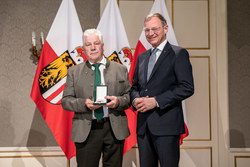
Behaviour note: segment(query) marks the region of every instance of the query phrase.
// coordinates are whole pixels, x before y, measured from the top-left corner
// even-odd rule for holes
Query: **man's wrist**
[[[152,97],[154,98],[156,103],[156,107],[159,107],[159,105],[156,99],[156,97]]]
[[[135,98],[132,102],[132,104],[135,108],[134,102],[135,104],[136,99],[137,99],[139,98]]]

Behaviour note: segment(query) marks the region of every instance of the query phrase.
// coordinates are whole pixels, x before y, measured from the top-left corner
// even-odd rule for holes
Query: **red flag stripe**
[[[123,155],[133,147],[137,142],[136,128],[137,126],[137,112],[133,112],[132,106],[131,108],[130,108],[125,111],[128,118],[128,125],[130,132],[131,135],[127,138],[126,139],[124,145]]]
[[[180,146],[183,142],[183,139],[189,135],[189,133],[186,123],[184,121],[185,129],[185,133],[181,135],[180,136],[180,142],[179,140]]]
[[[145,50],[146,52],[146,49],[143,45],[140,40],[139,40],[136,47],[133,58],[133,61],[132,61],[129,73],[129,77],[132,85],[133,77],[136,65],[138,55],[144,52]]]

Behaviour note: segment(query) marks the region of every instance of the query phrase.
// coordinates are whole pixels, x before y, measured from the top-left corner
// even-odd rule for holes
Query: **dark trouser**
[[[108,121],[100,123],[99,123],[95,121],[92,122],[92,127],[89,135],[86,141],[82,143],[75,143],[76,149],[76,154],[77,166],[80,167],[97,167],[99,166],[99,162],[101,155],[102,152],[103,154],[102,158],[103,166],[104,167],[122,167],[123,152],[124,140],[120,141],[119,141],[114,137],[109,120]]]
[[[160,162],[160,166],[163,167],[178,167],[180,154],[179,141],[180,137],[179,135],[173,136],[156,136],[151,133],[150,132],[148,128],[147,127],[146,133],[143,135],[139,135],[137,136],[139,151],[140,163],[140,167],[158,167],[158,159]]]

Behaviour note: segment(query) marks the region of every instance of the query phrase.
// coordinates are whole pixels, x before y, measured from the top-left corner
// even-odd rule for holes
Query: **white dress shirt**
[[[157,47],[158,49],[156,53],[156,61],[155,59],[156,63],[158,59],[165,46],[167,42],[167,39],[166,39]],[[154,48],[152,46],[151,50],[152,52]]]
[[[99,68],[101,75],[101,85],[105,85],[104,74],[103,72],[106,67],[106,58],[103,57],[103,58],[100,63],[102,64],[99,66]],[[103,105],[104,117],[108,117],[108,108],[104,106]],[[92,110],[92,119],[96,119],[96,117],[94,115],[94,110]],[[92,69],[94,72],[95,68],[93,65],[91,69]],[[89,61],[89,62],[91,65],[94,64]]]

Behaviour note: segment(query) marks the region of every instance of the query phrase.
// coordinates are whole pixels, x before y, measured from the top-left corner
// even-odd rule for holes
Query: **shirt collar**
[[[100,63],[102,63],[100,64],[105,66],[107,61],[105,57],[103,57]],[[89,61],[89,63],[92,64],[90,65],[95,64],[93,63]]]
[[[167,42],[167,39],[166,39],[157,47],[158,49],[158,50],[162,51],[164,48]],[[152,52],[154,48],[152,46],[151,50]]]

